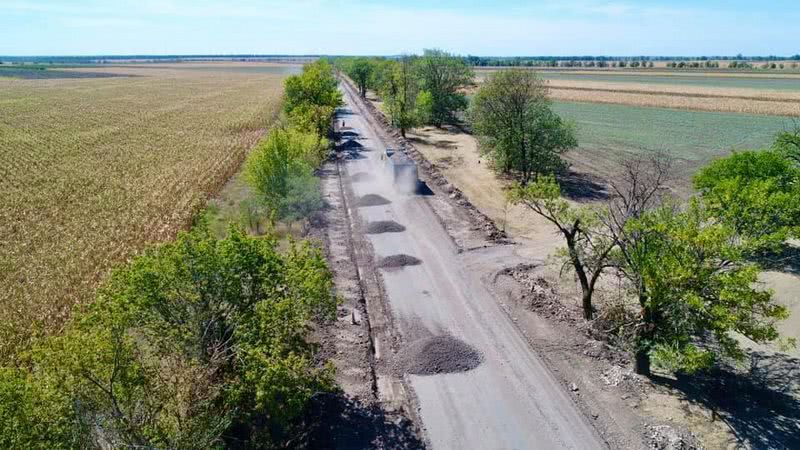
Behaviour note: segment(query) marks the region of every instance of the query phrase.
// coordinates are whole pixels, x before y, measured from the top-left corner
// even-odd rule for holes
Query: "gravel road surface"
[[[381,157],[385,145],[379,132],[362,114],[363,106],[353,92],[344,87],[346,105],[339,118],[346,121],[347,139],[356,139],[361,146],[349,145],[344,148],[360,148],[344,165],[343,177],[358,176],[347,181],[358,198],[376,194],[389,201],[385,204],[358,208],[358,217],[366,230],[372,222],[396,222],[404,227],[403,231],[366,234],[375,251],[375,260],[403,253],[420,260],[419,264],[382,271],[385,293],[394,321],[406,345],[436,336],[450,336],[467,344],[481,354],[480,364],[471,370],[431,375],[405,375],[417,399],[421,419],[431,446],[436,449],[583,449],[607,448],[587,418],[583,416],[564,387],[559,384],[482,283],[480,275],[473,272],[474,264],[465,264],[468,254],[460,253],[424,196],[402,194],[395,189]]]

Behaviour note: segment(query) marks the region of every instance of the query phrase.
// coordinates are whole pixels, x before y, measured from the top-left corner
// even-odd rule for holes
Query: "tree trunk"
[[[641,348],[636,351],[635,355],[634,368],[635,373],[642,375],[649,376],[651,375],[651,370],[650,357],[648,349],[641,349]]]
[[[577,231],[578,223],[573,226],[573,232],[564,233],[568,245],[569,256],[579,280],[582,292],[582,300],[583,316],[585,320],[593,320],[593,310],[591,301],[593,290],[590,284],[582,263],[580,259],[576,248],[575,235]]]
[[[641,315],[642,321],[636,334],[636,346],[634,370],[636,374],[644,375],[649,377],[651,374],[649,347],[649,343],[646,347],[640,343],[645,339],[650,340],[654,334],[653,321],[653,312],[647,306],[647,297],[645,288],[642,284],[640,287],[639,302],[642,307]]]
[[[400,129],[401,135],[405,140],[406,137],[406,131],[405,127],[401,127]]]
[[[583,315],[585,320],[593,320],[592,294],[592,290],[588,286],[586,287],[582,286],[582,301]]]

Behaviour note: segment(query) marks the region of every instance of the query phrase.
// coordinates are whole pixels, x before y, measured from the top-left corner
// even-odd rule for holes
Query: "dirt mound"
[[[386,233],[401,232],[405,231],[405,227],[397,222],[391,221],[378,221],[374,222],[371,222],[367,224],[365,231],[368,234],[377,234]]]
[[[482,355],[471,346],[460,340],[448,335],[440,335],[415,341],[405,348],[398,356],[396,368],[401,373],[420,375],[432,375],[444,373],[455,373],[469,371],[479,366],[483,359]]]
[[[368,194],[361,197],[358,201],[358,206],[362,207],[386,205],[392,203],[389,200],[379,195],[373,194]]]
[[[351,180],[354,182],[367,182],[372,181],[374,180],[374,176],[366,172],[360,172],[356,173],[351,176]]]
[[[412,256],[404,254],[398,254],[396,255],[392,255],[381,259],[378,264],[378,267],[388,269],[401,268],[407,266],[417,265],[422,264],[420,260]]]

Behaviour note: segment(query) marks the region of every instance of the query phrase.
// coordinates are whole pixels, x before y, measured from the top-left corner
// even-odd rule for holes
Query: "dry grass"
[[[246,153],[278,113],[285,70],[242,71],[230,70],[188,70],[189,64],[180,66],[105,68],[97,70],[127,73],[136,77],[92,79],[28,80],[0,79],[0,236],[0,358],[5,359],[35,330],[54,331],[64,323],[74,305],[85,302],[113,266],[128,259],[149,244],[171,238],[189,223],[194,213],[236,172]]]

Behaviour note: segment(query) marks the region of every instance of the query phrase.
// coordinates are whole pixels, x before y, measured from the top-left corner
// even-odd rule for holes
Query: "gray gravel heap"
[[[358,206],[362,207],[377,206],[386,205],[392,203],[389,200],[379,195],[373,194],[368,194],[361,197],[358,201]]]
[[[405,227],[402,225],[394,221],[375,221],[367,224],[365,228],[365,233],[370,234],[393,233],[405,231]]]
[[[468,371],[477,367],[482,363],[483,357],[477,350],[464,342],[449,335],[441,335],[418,340],[410,344],[398,354],[397,365],[398,372],[417,375],[431,375],[447,373],[455,373]]]
[[[407,266],[418,265],[422,263],[419,259],[409,255],[403,254],[396,254],[381,259],[378,263],[378,267],[386,269],[401,268]]]
[[[354,182],[367,182],[372,181],[374,180],[374,176],[366,172],[360,172],[356,173],[351,176],[351,180]]]

